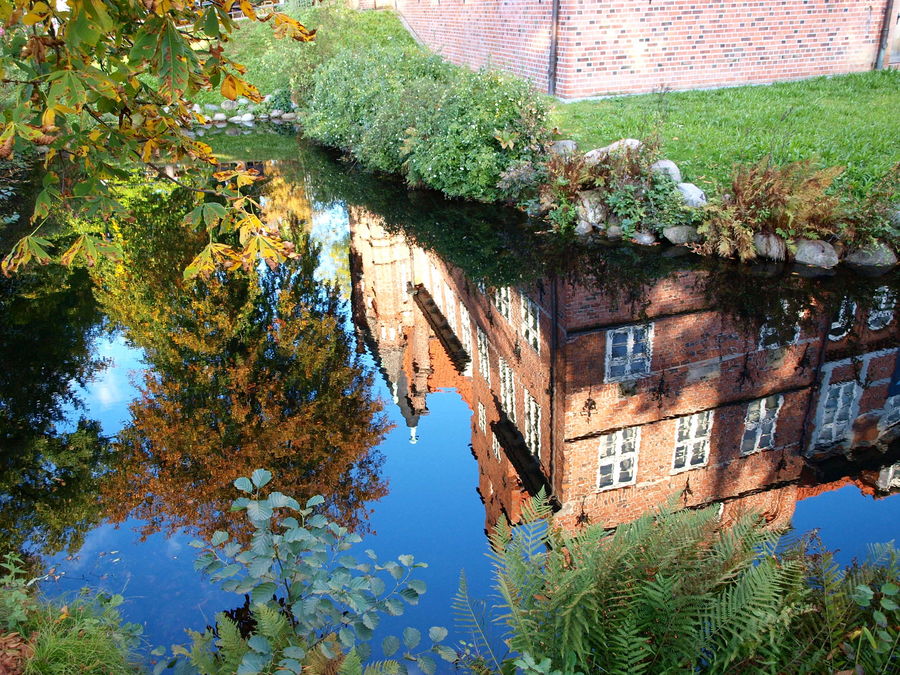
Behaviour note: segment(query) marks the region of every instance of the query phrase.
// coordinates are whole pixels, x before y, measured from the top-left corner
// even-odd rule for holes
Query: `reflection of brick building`
[[[846,461],[837,478],[816,473],[809,461],[845,447],[876,446],[875,457],[900,428],[900,393],[897,389],[897,332],[892,295],[886,288],[878,305],[865,316],[848,302],[833,322],[820,317],[798,317],[797,326],[747,328],[710,309],[699,271],[685,271],[666,277],[646,290],[640,319],[616,295],[576,285],[544,281],[526,289],[481,289],[459,271],[397,235],[390,235],[365,211],[351,212],[354,318],[374,342],[373,349],[410,426],[426,411],[426,394],[440,388],[456,388],[473,411],[472,448],[480,467],[480,489],[490,524],[503,512],[515,521],[523,498],[546,484],[562,505],[557,518],[566,526],[590,520],[616,526],[675,496],[688,506],[719,502],[728,514],[739,508],[762,511],[770,521],[788,522],[797,500],[810,495],[822,483],[835,486],[848,481]],[[872,491],[891,491],[895,476],[887,469],[862,474],[854,481]],[[855,324],[855,349],[851,352],[848,334]]]

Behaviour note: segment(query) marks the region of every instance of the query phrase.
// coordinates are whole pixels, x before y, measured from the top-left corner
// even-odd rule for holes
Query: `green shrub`
[[[463,628],[472,634],[467,661],[479,673],[511,672],[513,663],[528,673],[746,673],[810,673],[848,671],[871,673],[897,672],[900,662],[900,611],[898,607],[900,558],[891,545],[876,548],[870,562],[843,570],[808,537],[786,543],[756,515],[741,516],[730,528],[720,524],[716,509],[676,510],[668,506],[610,532],[596,523],[573,535],[554,528],[549,507],[539,499],[526,506],[523,523],[514,529],[502,522],[491,536],[502,619],[508,628],[509,657],[495,654],[484,636],[484,624],[462,584],[453,606]]]
[[[406,554],[380,565],[374,552],[368,549],[362,562],[349,551],[362,539],[314,510],[325,499],[313,496],[304,506],[279,492],[263,493],[273,474],[257,469],[250,478],[238,478],[233,485],[248,496],[237,499],[232,509],[245,511],[253,531],[249,543],[231,539],[223,530],[215,533],[208,545],[194,541],[193,545],[204,550],[194,565],[227,591],[250,596],[250,618],[239,625],[225,613],[217,614],[215,630],[192,634],[192,648],[175,647],[176,659],[159,662],[158,672],[172,665],[190,673],[192,668],[203,674],[272,673],[363,675],[362,661],[369,659],[369,642],[383,615],[399,616],[425,592],[425,583],[412,577],[414,570],[425,566]],[[435,675],[438,657],[454,662],[457,652],[441,644],[448,631],[434,626],[428,632],[430,646],[420,649],[421,633],[409,627],[402,632],[402,660],[385,661],[366,668],[366,674],[405,673],[410,662],[427,675]],[[401,638],[389,636],[381,643],[386,658],[401,650]]]
[[[312,94],[305,100],[304,131],[313,140],[348,151],[367,169],[406,174],[410,183],[427,185],[450,196],[492,201],[501,196],[497,185],[502,173],[514,164],[537,158],[545,138],[545,108],[526,82],[488,70],[476,73],[450,65],[418,48],[381,47],[360,53],[348,50],[337,55],[314,71]]]
[[[31,652],[24,665],[24,675],[50,674],[59,675],[77,674],[122,675],[143,672],[137,663],[135,651],[141,630],[140,625],[123,623],[117,608],[123,601],[122,596],[84,591],[64,604],[44,601],[35,595],[35,580],[29,578],[19,559],[10,554],[0,566],[7,571],[0,579],[0,632],[14,631],[24,636],[30,636]]]

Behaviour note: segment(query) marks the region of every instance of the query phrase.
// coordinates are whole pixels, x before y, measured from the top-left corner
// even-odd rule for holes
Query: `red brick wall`
[[[560,0],[557,94],[565,99],[607,94],[648,92],[662,88],[679,89],[766,82],[871,69],[875,59],[887,0],[760,0],[753,2],[730,0],[707,0],[690,4],[679,0]],[[455,63],[476,67],[492,65],[532,80],[539,89],[547,90],[552,0],[362,0],[362,6],[395,7],[421,42]]]

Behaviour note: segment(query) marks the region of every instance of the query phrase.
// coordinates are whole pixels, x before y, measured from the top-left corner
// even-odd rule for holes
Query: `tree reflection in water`
[[[131,421],[120,433],[116,446],[121,467],[101,489],[106,515],[118,523],[132,516],[144,521],[142,534],[187,527],[208,535],[216,529],[233,529],[241,521],[230,513],[234,479],[262,466],[274,472],[273,489],[297,496],[325,494],[333,516],[350,527],[361,527],[366,517],[365,504],[386,494],[386,485],[379,476],[383,457],[374,449],[389,429],[371,392],[371,375],[362,365],[343,326],[345,318],[337,288],[315,279],[320,253],[296,218],[281,223],[296,246],[297,258],[272,270],[262,267],[185,283],[180,272],[202,244],[184,237],[178,224],[188,205],[181,191],[167,192],[162,200],[153,187],[134,188],[130,206],[137,218],[118,229],[126,257],[124,265],[100,273],[98,297],[112,319],[123,326],[129,339],[144,350],[148,364],[139,398],[131,405]]]

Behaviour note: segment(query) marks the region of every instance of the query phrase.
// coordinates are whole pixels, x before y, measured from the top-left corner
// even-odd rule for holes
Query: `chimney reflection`
[[[751,327],[716,310],[704,290],[704,270],[678,270],[643,289],[638,309],[622,295],[592,286],[546,279],[518,288],[480,286],[435,255],[384,229],[377,217],[361,209],[350,209],[354,321],[372,349],[414,439],[419,416],[427,414],[428,393],[454,388],[472,410],[472,451],[479,465],[479,491],[485,503],[488,528],[503,514],[515,523],[524,499],[545,487],[558,503],[557,522],[571,528],[593,521],[613,527],[675,497],[686,507],[718,503],[726,521],[742,510],[760,511],[770,523],[788,524],[797,501],[850,483],[877,497],[900,490],[900,464],[895,464],[900,426],[900,392],[895,291],[885,285],[867,310],[848,300],[835,312],[808,312],[788,321]]]

